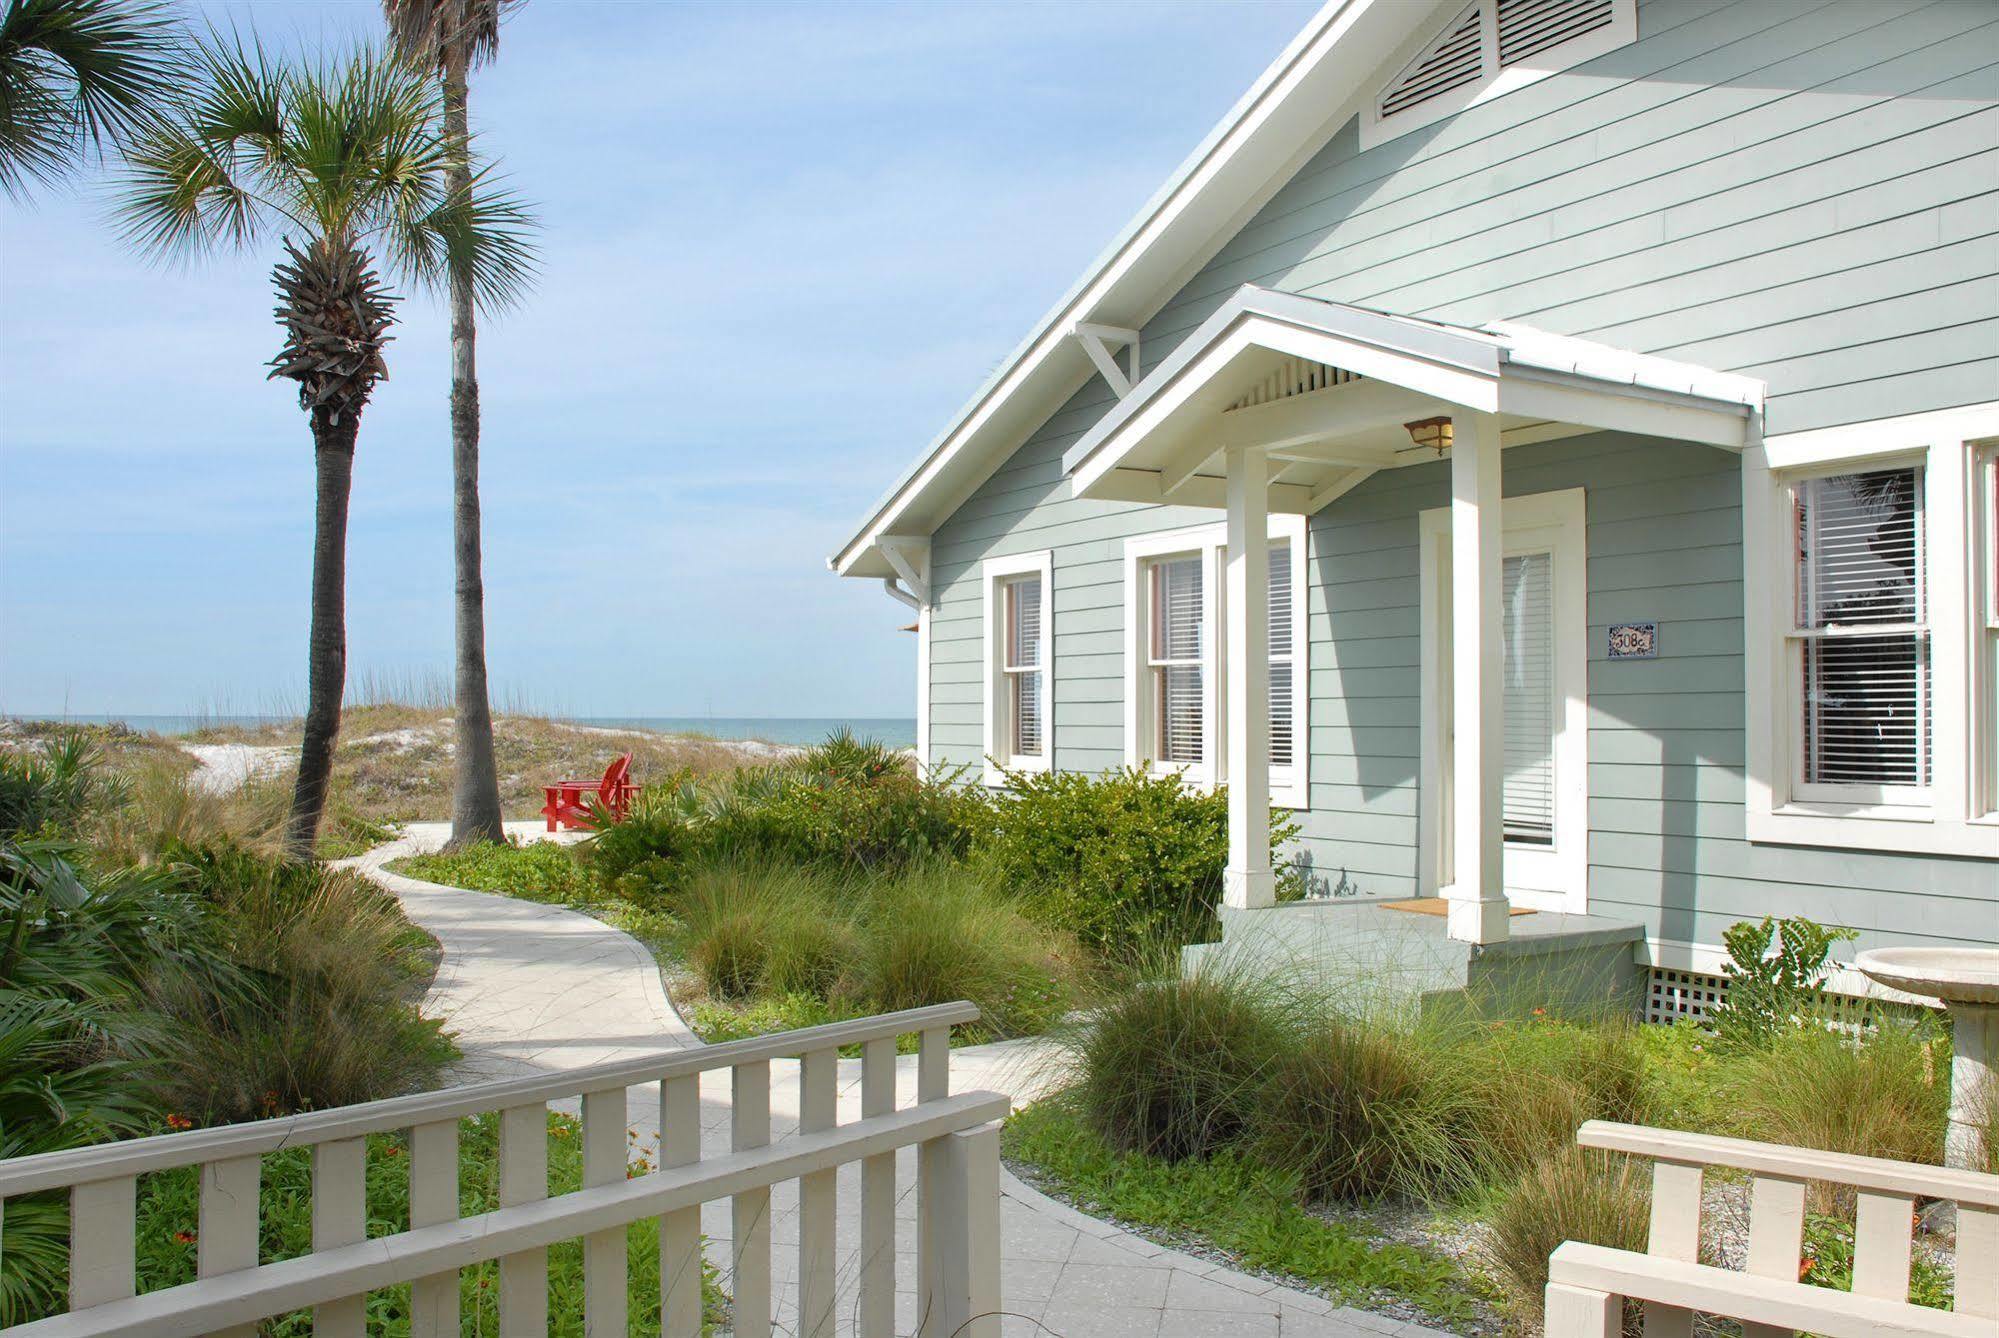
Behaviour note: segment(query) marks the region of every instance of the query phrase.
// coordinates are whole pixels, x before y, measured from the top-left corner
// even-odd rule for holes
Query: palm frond
[[[29,180],[52,184],[110,142],[125,144],[158,120],[169,97],[183,44],[171,9],[155,0],[10,0],[0,24],[0,189],[18,199]]]
[[[468,68],[480,65],[496,56],[501,22],[524,0],[383,0],[383,11],[394,50],[414,62],[433,69],[443,69],[455,48],[461,51]]]

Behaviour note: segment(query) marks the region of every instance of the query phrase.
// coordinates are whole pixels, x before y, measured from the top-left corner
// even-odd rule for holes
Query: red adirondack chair
[[[640,787],[628,781],[632,755],[626,752],[612,761],[600,779],[580,779],[562,780],[544,787],[546,803],[542,811],[548,831],[590,829],[596,825],[597,817],[588,800],[594,797],[598,811],[608,814],[612,822],[622,821]]]

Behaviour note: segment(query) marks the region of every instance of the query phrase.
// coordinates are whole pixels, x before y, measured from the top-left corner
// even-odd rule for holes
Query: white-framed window
[[[1999,858],[1999,824],[1994,785],[1995,657],[1992,552],[1992,438],[1999,433],[1999,403],[1766,438],[1744,454],[1745,651],[1748,761],[1746,828],[1752,841]]]
[[[984,712],[984,778],[987,784],[1004,784],[1004,771],[1045,771],[1051,769],[1053,716],[1052,551],[1042,551],[986,559],[982,572],[984,591],[984,661],[987,667]]]
[[[1637,39],[1636,0],[1474,0],[1422,40],[1363,106],[1359,130],[1363,149],[1612,51]]]
[[[1223,644],[1225,611],[1221,575],[1226,552],[1226,526],[1215,525],[1133,538],[1126,542],[1126,762],[1160,774],[1179,774],[1187,783],[1206,787],[1226,780],[1226,724],[1222,707],[1228,670]],[[1308,807],[1306,583],[1307,528],[1303,516],[1274,515],[1269,525],[1269,617],[1271,802],[1282,807]]]
[[[1977,649],[1978,707],[1974,764],[1983,786],[1975,810],[1982,817],[1999,818],[1999,440],[1988,440],[1979,444],[1974,461],[1976,495],[1973,504],[1979,533],[1977,582],[1972,592],[1982,628]]]

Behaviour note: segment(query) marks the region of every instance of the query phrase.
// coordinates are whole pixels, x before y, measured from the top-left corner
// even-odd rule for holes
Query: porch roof
[[[1142,380],[1063,456],[1077,496],[1221,506],[1226,449],[1263,448],[1272,457],[1270,507],[1282,511],[1314,512],[1374,470],[1436,458],[1427,448],[1413,445],[1405,423],[1460,412],[1495,414],[1506,445],[1597,429],[1613,429],[1740,450],[1765,389],[1760,381],[1503,322],[1458,326],[1245,285]]]

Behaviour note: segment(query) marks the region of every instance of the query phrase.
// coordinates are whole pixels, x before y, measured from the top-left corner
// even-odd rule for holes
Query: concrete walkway
[[[700,1045],[666,999],[653,959],[638,942],[595,919],[561,908],[425,883],[385,872],[383,863],[443,844],[444,824],[412,824],[404,838],[351,862],[400,898],[412,920],[440,939],[445,954],[425,1011],[444,1018],[464,1053],[461,1081],[567,1070],[643,1053]],[[1167,1248],[1075,1211],[1002,1172],[1002,1290],[1006,1336],[1057,1335],[1067,1338],[1423,1338],[1434,1331],[1345,1307]],[[1019,1104],[1035,1099],[1056,1076],[1048,1047],[1028,1040],[953,1050],[952,1091],[1004,1091]],[[788,1182],[773,1189],[774,1286],[780,1332],[796,1333],[796,1185]],[[900,1159],[897,1243],[898,1333],[915,1329],[914,1155],[906,1148]],[[703,1077],[703,1154],[728,1151],[729,1074],[723,1070]],[[858,1166],[839,1172],[840,1277],[854,1276],[859,1194]],[[773,1138],[795,1134],[798,1121],[798,1065],[773,1064]],[[658,1141],[657,1088],[636,1087],[628,1095],[634,1154],[648,1156]],[[727,1273],[731,1227],[726,1201],[702,1210],[711,1259]],[[859,1118],[860,1062],[840,1062],[840,1119]],[[914,1099],[914,1056],[898,1067],[899,1100]],[[839,1332],[852,1332],[853,1287],[843,1285]],[[538,823],[507,825],[510,833],[539,838]]]

